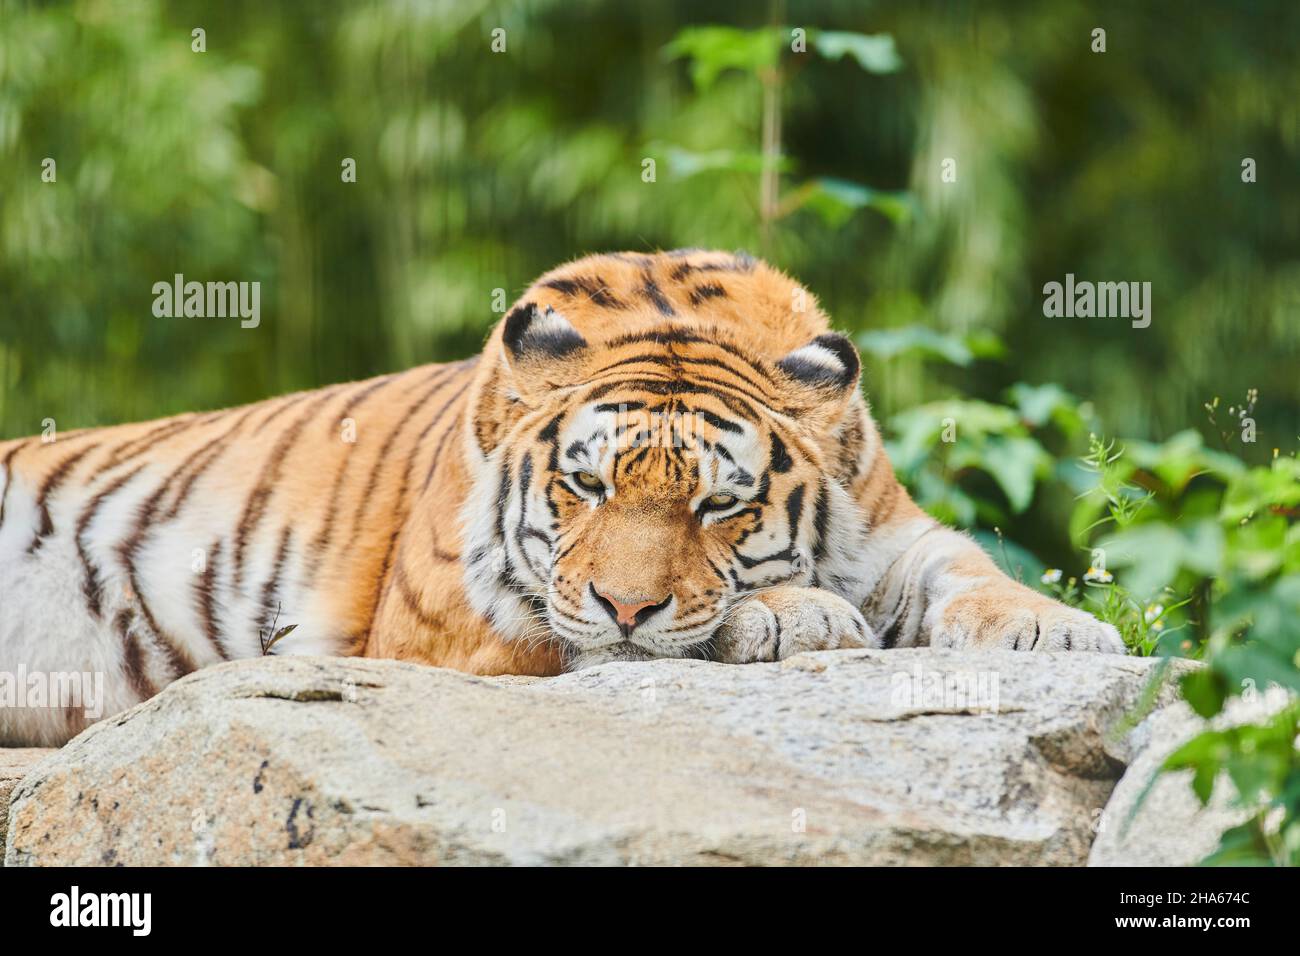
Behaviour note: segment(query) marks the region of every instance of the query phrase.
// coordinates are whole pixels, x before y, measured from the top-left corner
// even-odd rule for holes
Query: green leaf
[[[697,90],[708,90],[722,72],[733,68],[754,74],[776,65],[787,33],[783,28],[766,28],[749,31],[724,26],[700,26],[683,29],[664,47],[664,53],[668,59],[690,58],[692,80]]]
[[[1218,767],[1210,763],[1196,767],[1192,783],[1193,790],[1203,806],[1207,805],[1212,795],[1218,772]]]
[[[974,356],[963,340],[956,336],[939,332],[924,326],[912,325],[896,328],[867,331],[859,334],[856,342],[865,352],[882,359],[890,359],[902,355],[918,355],[924,358],[933,358],[964,367],[970,364]]]
[[[1051,421],[1055,421],[1071,432],[1081,424],[1076,408],[1078,400],[1062,387],[1055,384],[1032,385],[1020,382],[1008,389],[1008,396],[1018,409],[1022,418],[1034,427],[1041,427]]]
[[[1284,575],[1265,585],[1238,577],[1227,580],[1227,592],[1220,600],[1215,610],[1215,630],[1223,633],[1232,634],[1250,625],[1250,637],[1269,646],[1281,657],[1293,659],[1300,646],[1300,574]],[[1232,645],[1216,655],[1215,661],[1231,661],[1241,650]]]
[[[676,146],[658,147],[664,154],[670,175],[678,179],[686,179],[702,173],[713,172],[735,172],[757,174],[764,168],[764,157],[760,152],[722,149],[705,152],[696,152]],[[793,164],[787,157],[779,157],[776,164],[777,170],[784,172],[789,171]],[[658,144],[652,144],[651,148],[654,152]]]
[[[975,358],[984,359],[999,360],[1007,356],[1007,347],[998,335],[988,330],[980,330],[970,334],[965,338],[965,343]]]
[[[887,34],[876,34],[872,35],[845,31],[817,31],[811,37],[814,49],[822,56],[831,60],[838,60],[847,55],[851,57],[867,72],[875,74],[889,74],[901,69],[903,62],[896,49],[894,38]]]
[[[1190,545],[1186,537],[1174,526],[1155,521],[1136,524],[1116,533],[1101,538],[1095,546],[1105,551],[1105,561],[1108,569],[1126,568],[1123,584],[1140,599],[1146,600],[1173,583],[1179,571],[1187,562]]]
[[[1257,514],[1300,506],[1300,460],[1292,458],[1278,458],[1268,467],[1257,467],[1235,477],[1230,483],[1223,500],[1221,518],[1226,522],[1239,522],[1250,518]]]
[[[945,523],[967,528],[974,525],[977,515],[976,504],[971,497],[955,485],[946,481],[929,469],[918,473],[915,490],[916,502],[932,516]]]
[[[1141,441],[1129,441],[1124,446],[1124,455],[1133,465],[1151,472],[1165,482],[1174,493],[1180,493],[1192,478],[1202,474],[1213,475],[1225,481],[1243,472],[1246,467],[1233,456],[1205,448],[1200,433],[1192,429],[1185,429],[1159,444]]]
[[[1215,655],[1211,662],[1211,667],[1216,674],[1222,675],[1225,687],[1242,688],[1249,679],[1257,687],[1266,687],[1272,682],[1300,693],[1300,670],[1296,667],[1293,653],[1289,654],[1263,641],[1230,647]]]
[[[1008,436],[990,436],[982,452],[982,467],[989,472],[1004,492],[1014,512],[1019,513],[1024,511],[1032,501],[1036,476],[1046,468],[1050,459],[1040,444],[1032,438]]]
[[[1223,675],[1210,669],[1203,669],[1192,672],[1183,678],[1181,684],[1182,696],[1200,717],[1210,718],[1220,713],[1227,696],[1227,682]]]
[[[844,224],[859,210],[869,208],[878,211],[895,223],[904,223],[912,218],[916,202],[910,193],[903,191],[886,191],[876,190],[861,184],[834,178],[818,178],[803,185],[797,193],[799,206],[808,208],[820,216],[827,225],[836,228]]]
[[[1201,863],[1206,866],[1241,866],[1266,864],[1272,861],[1267,841],[1262,833],[1257,819],[1253,819],[1245,823],[1227,830],[1221,835],[1218,848]]]

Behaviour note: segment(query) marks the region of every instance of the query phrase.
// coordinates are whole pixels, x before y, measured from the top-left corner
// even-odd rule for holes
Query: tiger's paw
[[[879,647],[880,643],[859,611],[841,597],[820,589],[789,586],[769,589],[743,600],[727,614],[726,621],[715,633],[715,660],[725,663],[746,663],[781,660],[803,652],[847,648]]]
[[[1116,629],[1084,611],[1072,608],[1019,586],[977,588],[956,595],[944,608],[931,632],[930,645],[934,647],[983,649],[990,648],[1048,651],[1077,651],[1126,654],[1126,648]]]

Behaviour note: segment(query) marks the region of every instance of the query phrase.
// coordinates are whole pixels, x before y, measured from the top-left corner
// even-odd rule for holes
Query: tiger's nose
[[[671,594],[661,600],[637,600],[625,601],[597,588],[593,581],[589,586],[592,594],[596,601],[616,623],[624,637],[628,637],[635,628],[666,607],[671,599]]]

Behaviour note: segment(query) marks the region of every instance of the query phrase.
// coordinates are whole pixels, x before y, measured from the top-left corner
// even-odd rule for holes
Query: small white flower
[[[1091,566],[1084,575],[1084,581],[1094,583],[1111,583],[1113,580],[1113,575],[1109,572],[1103,569],[1099,569]]]
[[[1053,568],[1047,569],[1041,577],[1041,582],[1045,584],[1054,584],[1059,582],[1062,577],[1062,570]]]
[[[1145,610],[1144,615],[1144,619],[1146,623],[1150,624],[1156,621],[1164,612],[1163,606],[1159,604],[1151,604]]]

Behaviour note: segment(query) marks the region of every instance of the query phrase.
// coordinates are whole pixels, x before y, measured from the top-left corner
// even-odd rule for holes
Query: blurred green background
[[[1138,475],[1122,499],[1158,491],[1167,534],[1125,551],[1146,596],[1190,570],[1189,589],[1225,572],[1223,535],[1187,523],[1211,518],[1236,469],[1294,455],[1300,429],[1300,5],[1291,0],[1245,4],[1014,2],[651,2],[424,0],[333,2],[98,0],[0,3],[0,436],[33,434],[48,417],[63,429],[207,409],[476,352],[503,299],[508,303],[540,272],[584,252],[693,246],[749,249],[799,277],[820,296],[838,327],[861,334],[867,394],[890,435],[897,469],[931,512],[972,529],[1035,575],[1045,563],[1083,572],[1106,495],[1077,503],[1100,479],[1079,462],[1091,432],[1122,437]],[[180,272],[188,279],[262,282],[262,325],[244,330],[236,319],[154,318],[152,285]],[[1136,330],[1123,318],[1044,318],[1042,285],[1070,273],[1081,280],[1151,282],[1152,325]],[[1256,442],[1239,442],[1236,420],[1250,388]],[[1196,499],[1199,477],[1219,470],[1211,504]],[[956,444],[940,439],[944,417],[956,422]],[[1257,182],[1242,182],[1243,159],[1254,159]],[[56,182],[42,181],[44,159],[56,160]],[[344,158],[356,160],[356,182],[342,178]],[[205,52],[194,52],[193,29],[204,29]]]

